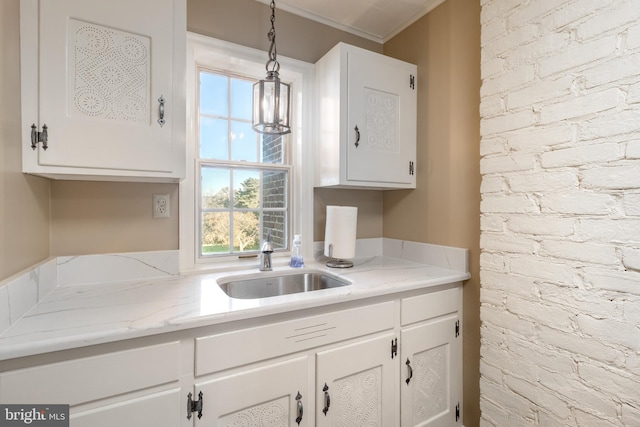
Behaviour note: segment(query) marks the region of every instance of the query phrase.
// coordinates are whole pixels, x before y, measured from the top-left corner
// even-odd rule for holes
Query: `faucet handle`
[[[271,230],[268,230],[266,239],[263,243],[261,248],[261,252],[264,253],[272,253],[273,249],[270,241],[271,235]]]

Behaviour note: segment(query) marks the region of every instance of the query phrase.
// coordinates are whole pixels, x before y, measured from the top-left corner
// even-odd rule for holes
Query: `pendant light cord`
[[[275,0],[272,0],[270,4],[271,12],[271,28],[268,34],[268,38],[270,42],[269,54],[269,59],[266,64],[266,68],[268,72],[278,72],[280,67],[280,66],[277,60],[276,37],[275,26]]]

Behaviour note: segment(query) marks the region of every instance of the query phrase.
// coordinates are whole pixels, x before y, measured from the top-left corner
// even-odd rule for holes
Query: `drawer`
[[[196,339],[195,366],[196,377],[202,375],[270,358],[305,350],[311,348],[394,328],[394,301],[389,301],[362,307],[332,312],[326,314],[295,319]]]
[[[462,301],[462,286],[451,289],[428,293],[412,297],[405,298],[401,300],[401,326],[430,319],[455,312],[460,310]]]
[[[179,377],[179,341],[105,354],[0,373],[0,401],[5,404],[12,403],[22,404],[27,403],[65,404],[74,405],[170,382],[177,381]]]

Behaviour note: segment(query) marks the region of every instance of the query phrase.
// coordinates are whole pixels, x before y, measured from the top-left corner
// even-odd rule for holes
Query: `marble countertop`
[[[0,361],[8,359],[169,332],[350,301],[462,281],[470,277],[468,273],[390,257],[378,256],[356,260],[356,266],[348,269],[329,269],[321,263],[310,261],[302,270],[320,270],[339,275],[352,283],[348,286],[303,293],[251,300],[234,299],[227,296],[217,284],[217,279],[234,275],[261,274],[256,269],[224,272],[177,275],[172,277],[97,284],[81,284],[56,287],[0,335]],[[276,266],[274,272],[292,270],[287,266]]]

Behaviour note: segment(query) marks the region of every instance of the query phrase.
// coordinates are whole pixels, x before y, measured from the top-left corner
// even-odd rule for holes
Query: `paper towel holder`
[[[326,262],[326,265],[331,268],[349,268],[354,266],[353,262],[346,260],[337,259],[333,258],[332,254],[333,252],[333,245],[329,243],[329,253],[328,255],[330,259]]]

